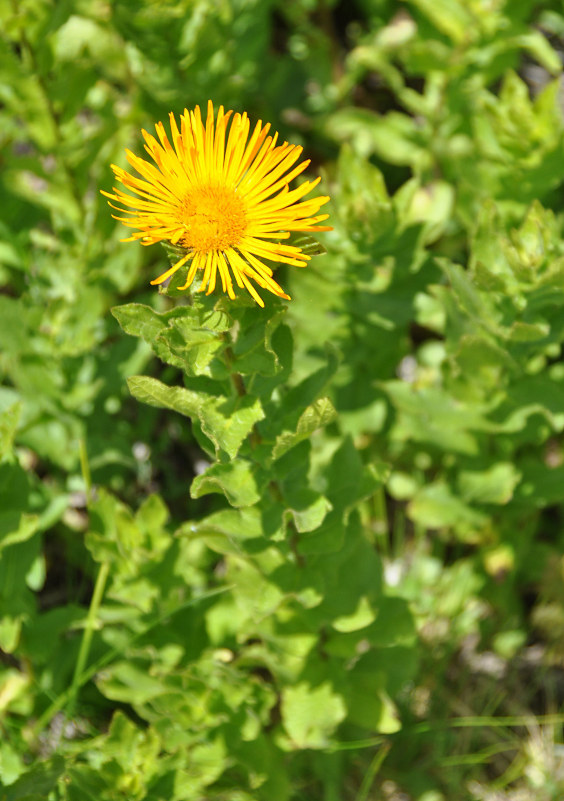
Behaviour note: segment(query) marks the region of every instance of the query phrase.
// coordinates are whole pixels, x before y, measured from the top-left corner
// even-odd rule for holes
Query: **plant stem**
[[[83,635],[71,685],[69,702],[67,708],[67,714],[70,719],[73,715],[79,689],[81,685],[81,676],[86,666],[93,634],[96,626],[96,621],[99,609],[104,592],[109,572],[109,562],[103,562],[99,568]]]
[[[109,562],[103,562],[99,567],[83,634],[72,680],[67,712],[69,718],[73,716],[79,689],[81,685],[81,676],[86,666],[99,609],[103,596],[109,573]],[[85,486],[87,508],[91,505],[92,497],[92,483],[85,438],[80,439],[80,460],[81,470]]]
[[[92,498],[92,485],[91,474],[89,465],[85,438],[81,438],[79,445],[79,454],[81,470],[85,486],[86,496],[86,507],[90,505]]]
[[[367,798],[375,778],[392,745],[387,742],[378,750],[367,771],[363,779],[361,787],[356,797],[355,801],[366,801]]]
[[[230,345],[227,345],[224,350],[225,362],[230,374],[231,380],[238,396],[243,397],[247,394],[244,382],[241,374],[232,370],[232,365],[235,359],[233,351]]]

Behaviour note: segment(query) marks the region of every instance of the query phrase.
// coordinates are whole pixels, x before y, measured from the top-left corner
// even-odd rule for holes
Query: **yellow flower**
[[[264,260],[305,268],[309,258],[300,247],[281,243],[295,231],[310,232],[332,230],[317,224],[327,219],[329,215],[316,213],[330,198],[322,196],[302,200],[319,184],[319,178],[290,189],[288,184],[309,166],[309,159],[296,165],[303,148],[287,143],[277,145],[278,134],[268,135],[271,126],[259,120],[249,138],[250,124],[247,114],[231,113],[220,106],[216,121],[213,106],[209,100],[205,127],[198,106],[192,111],[184,110],[179,130],[174,114],[170,114],[171,142],[161,121],[155,126],[159,141],[144,130],[145,148],[155,165],[126,150],[128,161],[141,177],[137,177],[115,165],[111,165],[117,179],[132,195],[114,187],[114,194],[102,193],[112,201],[109,205],[128,217],[114,217],[137,231],[125,241],[140,240],[144,246],[163,241],[179,247],[185,255],[151,284],[161,284],[188,262],[184,290],[190,286],[198,273],[202,274],[200,291],[214,292],[218,272],[224,292],[234,299],[232,275],[240,288],[246,288],[259,305],[265,306],[252,282],[280,297],[290,299],[272,277],[273,272]]]

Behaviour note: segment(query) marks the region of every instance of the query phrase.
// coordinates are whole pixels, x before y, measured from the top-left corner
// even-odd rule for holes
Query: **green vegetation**
[[[0,160],[0,801],[560,801],[564,796],[564,358],[564,125],[561,72],[564,49],[564,11],[553,0],[0,0]],[[263,293],[265,310],[239,291],[238,300],[177,291],[182,275],[161,292],[148,283],[168,267],[165,249],[128,243],[98,190],[113,186],[110,163],[126,166],[124,149],[142,153],[140,130],[209,100],[271,123],[283,140],[303,145],[311,179],[320,172],[334,231],[318,235],[326,250],[304,270],[283,266],[274,275],[292,301]]]

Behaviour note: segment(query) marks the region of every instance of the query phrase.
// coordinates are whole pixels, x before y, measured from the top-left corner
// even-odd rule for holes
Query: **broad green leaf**
[[[131,335],[140,337],[149,344],[158,357],[167,363],[185,370],[190,375],[210,375],[210,363],[226,346],[221,336],[232,324],[226,314],[218,311],[205,311],[197,306],[178,306],[162,315],[145,305],[133,303],[113,308],[112,312],[125,332]]]
[[[337,551],[342,547],[347,531],[347,524],[355,506],[373,495],[383,482],[387,471],[382,465],[363,465],[361,460],[350,438],[346,437],[340,448],[335,452],[328,471],[328,486],[325,494],[332,508],[323,521],[319,528],[300,539],[299,548],[301,553],[323,553]]]
[[[486,470],[478,471],[461,470],[459,476],[459,491],[466,502],[473,502],[489,504],[506,504],[511,500],[514,491],[522,476],[512,463],[500,463],[499,463]]]
[[[243,375],[273,376],[283,368],[278,354],[273,345],[273,338],[275,333],[286,313],[286,309],[282,308],[275,311],[265,320],[258,316],[255,308],[243,310],[238,320],[239,330],[237,337],[232,349],[233,353],[232,369]]]
[[[136,726],[122,711],[117,711],[114,715],[111,722],[107,737],[104,742],[104,753],[107,758],[115,759],[126,772],[144,765],[149,770],[154,769],[163,745],[153,727],[143,730]]]
[[[97,680],[97,685],[106,697],[112,700],[119,700],[136,705],[142,705],[170,691],[171,688],[167,686],[167,680],[153,677],[149,675],[137,665],[128,661],[120,661],[100,673]]]
[[[228,747],[221,736],[213,741],[196,745],[192,748],[185,766],[181,772],[177,772],[177,777],[174,788],[180,797],[189,797],[193,795],[196,788],[205,788],[214,783],[223,774],[228,758]]]
[[[332,623],[333,628],[339,632],[346,633],[363,629],[371,624],[375,619],[376,615],[367,598],[364,596],[359,599],[356,610],[350,614],[342,615],[336,618]]]
[[[273,459],[277,459],[293,447],[308,437],[317,429],[329,424],[336,418],[337,413],[328,397],[324,397],[317,400],[304,410],[298,420],[295,431],[285,431],[277,437],[272,454]]]
[[[424,239],[425,243],[430,243],[435,241],[442,235],[452,216],[455,198],[454,190],[451,185],[443,181],[436,181],[426,185],[418,187],[413,196],[409,207],[405,215],[405,223],[423,223]]]
[[[4,549],[29,540],[38,529],[38,516],[30,512],[30,495],[31,485],[27,474],[19,464],[0,463],[0,553]],[[20,553],[11,549],[11,554]],[[0,597],[2,594],[3,587],[0,586]]]
[[[303,533],[315,531],[323,522],[327,514],[332,510],[332,506],[328,499],[322,495],[305,487],[286,493],[286,504],[285,515],[286,519],[291,519],[298,533]]]
[[[492,328],[491,312],[486,299],[478,292],[467,274],[459,265],[449,262],[443,258],[437,261],[448,277],[455,295],[463,310],[475,321],[487,329]]]
[[[463,539],[473,540],[479,538],[479,534],[486,522],[487,518],[484,514],[474,509],[455,496],[447,485],[442,482],[435,482],[420,489],[415,495],[408,506],[409,517],[415,522],[429,528],[454,528]]]
[[[142,402],[160,408],[171,409],[200,422],[203,431],[215,445],[217,451],[222,450],[232,459],[236,456],[242,444],[257,422],[265,416],[260,401],[249,396],[228,399],[224,396],[216,396],[179,387],[170,387],[155,379],[142,376],[135,376],[128,379],[128,385],[132,395]]]
[[[56,789],[57,782],[64,772],[66,763],[63,757],[55,755],[47,761],[38,763],[33,766],[14,783],[7,787],[0,788],[2,792],[2,801],[24,801],[28,799],[34,801],[47,798],[52,791]]]
[[[313,687],[303,682],[293,686],[287,687],[282,693],[282,715],[283,723],[291,744],[295,748],[323,748],[328,746],[331,738],[339,724],[345,719],[347,712],[343,698],[334,692],[329,682]]]
[[[38,516],[36,515],[23,513],[19,515],[15,512],[0,512],[0,555],[4,548],[30,539],[38,529]]]
[[[229,509],[216,512],[198,521],[191,521],[182,525],[177,532],[178,536],[194,539],[202,539],[209,548],[220,553],[239,555],[243,554],[247,545],[251,553],[266,548],[269,544],[263,534],[263,523],[260,509],[256,507],[244,507],[240,509]]]
[[[507,338],[515,342],[533,342],[544,339],[548,336],[550,329],[546,323],[528,323],[520,321],[515,321],[507,333]]]
[[[0,461],[11,454],[14,438],[21,412],[21,403],[19,402],[10,406],[6,409],[0,412]]]
[[[131,303],[112,308],[112,313],[125,333],[142,338],[150,344],[166,327],[170,320],[191,312],[187,307],[178,307],[164,314],[157,313],[151,307],[137,303]]]
[[[10,614],[0,615],[0,647],[6,654],[12,654],[16,650],[20,640],[23,618],[23,614],[14,615]]]
[[[390,397],[399,414],[395,426],[395,437],[404,441],[414,440],[431,444],[445,450],[460,453],[473,454],[477,452],[478,446],[474,431],[487,430],[492,427],[487,418],[489,404],[465,403],[456,400],[443,389],[434,387],[416,387],[406,382],[393,380],[384,383],[382,387]]]
[[[386,734],[392,734],[401,730],[401,724],[396,707],[386,691],[377,685],[382,685],[384,681],[383,672],[376,672],[371,675],[356,673],[352,677],[350,693],[347,699],[349,707],[349,719],[357,724],[371,731],[376,731]],[[397,653],[396,658],[401,657]]]
[[[469,37],[478,37],[479,31],[475,15],[471,12],[461,0],[410,0],[410,3],[420,10],[441,32],[452,38],[453,42],[459,45],[467,41]]]
[[[143,535],[135,523],[133,516],[128,508],[110,493],[103,489],[98,492],[98,496],[90,507],[89,531],[86,536],[86,544],[94,559],[98,562],[110,561],[117,570],[133,573],[135,569],[135,563],[140,561]]]
[[[257,484],[256,472],[253,468],[252,464],[242,459],[238,459],[228,463],[217,463],[211,466],[203,473],[195,478],[191,487],[191,497],[198,498],[210,493],[223,493],[233,507],[239,507],[252,506],[261,499],[261,489]]]

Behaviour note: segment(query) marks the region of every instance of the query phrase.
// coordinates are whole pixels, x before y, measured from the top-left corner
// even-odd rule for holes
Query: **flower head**
[[[186,264],[185,290],[191,285],[197,275],[201,275],[200,291],[213,292],[219,275],[224,293],[235,299],[232,277],[240,288],[246,288],[258,304],[265,305],[252,282],[280,297],[290,299],[273,278],[273,271],[264,261],[305,267],[309,258],[299,246],[283,243],[295,231],[310,232],[332,230],[317,224],[329,218],[327,214],[318,214],[319,208],[330,199],[323,196],[304,199],[319,182],[319,178],[290,189],[288,184],[309,166],[309,159],[297,164],[303,148],[287,143],[277,144],[278,134],[269,135],[270,125],[258,121],[251,135],[248,116],[219,108],[216,120],[210,100],[205,125],[198,107],[181,115],[179,130],[174,114],[170,114],[171,140],[161,122],[155,125],[158,140],[144,130],[145,148],[155,164],[126,151],[128,160],[140,178],[115,165],[111,165],[117,179],[132,195],[116,187],[113,194],[102,192],[111,201],[110,206],[126,216],[114,217],[127,226],[138,230],[123,242],[139,240],[144,245],[162,242],[179,247],[183,257],[151,283],[160,285]]]

